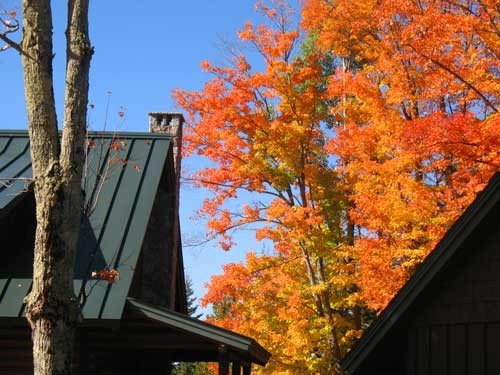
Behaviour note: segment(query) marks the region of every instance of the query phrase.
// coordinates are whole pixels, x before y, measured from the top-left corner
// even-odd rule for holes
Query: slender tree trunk
[[[34,369],[34,375],[71,374],[74,332],[78,321],[79,311],[73,288],[73,270],[82,204],[81,179],[85,143],[89,69],[92,52],[88,36],[88,0],[69,0],[68,5],[66,88],[62,142],[59,138],[53,91],[52,66],[52,24],[50,0],[23,0],[23,39],[21,44],[25,87],[25,93],[34,177],[34,187],[37,225],[34,250],[33,287],[27,299],[26,314],[32,330]]]
[[[315,302],[317,313],[319,317],[326,317],[331,328],[328,339],[330,348],[331,357],[333,361],[332,365],[332,369],[335,375],[339,375],[343,374],[342,370],[339,365],[342,358],[342,353],[339,343],[337,331],[335,327],[335,312],[331,309],[330,296],[331,290],[328,289],[320,293],[315,292],[311,294]],[[306,245],[302,243],[300,246],[304,259],[310,285],[316,286],[327,282],[324,274],[323,263],[321,257],[314,265],[306,249]]]

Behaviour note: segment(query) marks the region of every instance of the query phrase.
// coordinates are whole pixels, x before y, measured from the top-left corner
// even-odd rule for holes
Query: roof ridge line
[[[170,139],[173,137],[165,133],[154,133],[147,131],[142,132],[140,131],[104,131],[95,130],[91,131],[88,131],[88,136],[93,137],[102,136],[106,138],[119,137],[139,139],[143,138],[146,139]],[[20,137],[24,138],[29,136],[27,129],[0,129],[0,137]],[[59,134],[63,133],[59,129]]]

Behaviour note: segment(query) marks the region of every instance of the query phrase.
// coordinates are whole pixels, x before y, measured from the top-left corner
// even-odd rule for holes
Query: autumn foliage
[[[224,251],[234,246],[230,231],[242,226],[254,225],[257,240],[271,240],[275,250],[262,254],[249,253],[245,263],[227,265],[222,275],[214,276],[203,302],[214,304],[214,322],[256,338],[273,353],[272,363],[260,372],[276,374],[339,373],[339,362],[376,313],[383,309],[453,222],[500,167],[499,67],[500,34],[498,5],[491,1],[393,1],[305,0],[298,10],[279,0],[255,6],[269,22],[263,25],[246,24],[237,37],[254,48],[262,60],[256,62],[244,54],[235,55],[231,66],[216,66],[206,61],[201,65],[212,77],[200,92],[175,91],[176,100],[189,116],[189,126],[186,130],[186,153],[202,155],[210,160],[212,165],[190,176],[195,185],[209,189],[213,194],[200,209],[209,219],[209,236],[218,237]]]
[[[348,1],[307,0],[303,8],[304,26],[315,33],[316,43],[326,53],[331,53],[344,62],[329,79],[328,90],[338,103],[329,109],[339,129],[337,136],[329,140],[328,149],[340,158],[339,168],[349,185],[352,217],[362,230],[357,239],[356,247],[362,269],[359,280],[364,300],[378,311],[384,307],[449,226],[471,201],[499,165],[500,130],[498,112],[498,95],[500,91],[498,49],[500,35],[496,26],[499,14],[493,2],[435,1],[365,1],[361,7]]]

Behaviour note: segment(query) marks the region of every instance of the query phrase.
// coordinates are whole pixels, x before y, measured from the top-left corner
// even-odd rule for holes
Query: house
[[[417,375],[487,375],[500,374],[500,173],[497,173],[472,204],[451,228],[432,252],[360,340],[347,355],[342,364],[348,375],[380,374]]]
[[[85,195],[85,213],[82,217],[75,268],[74,292],[82,306],[83,320],[77,334],[77,344],[74,363],[75,373],[100,375],[123,374],[168,374],[173,361],[219,362],[219,374],[228,374],[231,365],[233,374],[250,374],[252,364],[265,365],[271,355],[252,339],[188,317],[178,215],[180,155],[179,150],[183,118],[181,114],[151,113],[150,118],[150,133],[90,133],[82,189]],[[25,317],[24,298],[31,288],[35,221],[35,202],[30,186],[32,174],[28,134],[24,131],[0,131],[0,234],[3,259],[0,265],[0,374],[33,374],[30,333]],[[106,280],[115,268],[119,274],[119,279]]]

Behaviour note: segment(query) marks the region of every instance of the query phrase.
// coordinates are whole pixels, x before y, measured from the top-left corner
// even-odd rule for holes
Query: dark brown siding
[[[112,329],[111,328],[79,328],[78,337],[73,364],[73,374],[78,375],[115,375],[170,374],[170,362],[167,351],[157,352],[149,347],[141,348],[143,340],[128,340],[128,335]],[[27,325],[19,325],[20,321],[18,320],[11,326],[0,326],[0,375],[33,375],[33,368],[32,346],[30,330]],[[141,331],[135,331],[131,336],[135,338],[141,335]]]
[[[414,308],[407,333],[406,375],[493,375],[500,374],[500,221],[496,213],[486,223],[464,246],[461,257],[452,264],[430,288],[426,296],[418,302]]]
[[[468,242],[468,246],[464,250],[468,255],[458,262],[433,286],[435,294],[417,316],[416,325],[443,324],[455,324],[477,322],[491,322],[500,321],[500,216],[497,222],[491,225],[488,232],[484,230]]]
[[[20,375],[33,375],[32,354],[32,350],[29,327],[14,327],[0,327],[0,375],[9,375],[13,374]]]
[[[488,375],[500,375],[500,209],[498,202],[495,207],[491,207],[478,228],[463,242],[454,255],[419,295],[391,329],[363,361],[353,375]]]
[[[495,375],[500,373],[500,323],[472,323],[471,324],[443,325],[424,327],[420,327],[409,332],[409,339],[406,375],[447,375]]]

